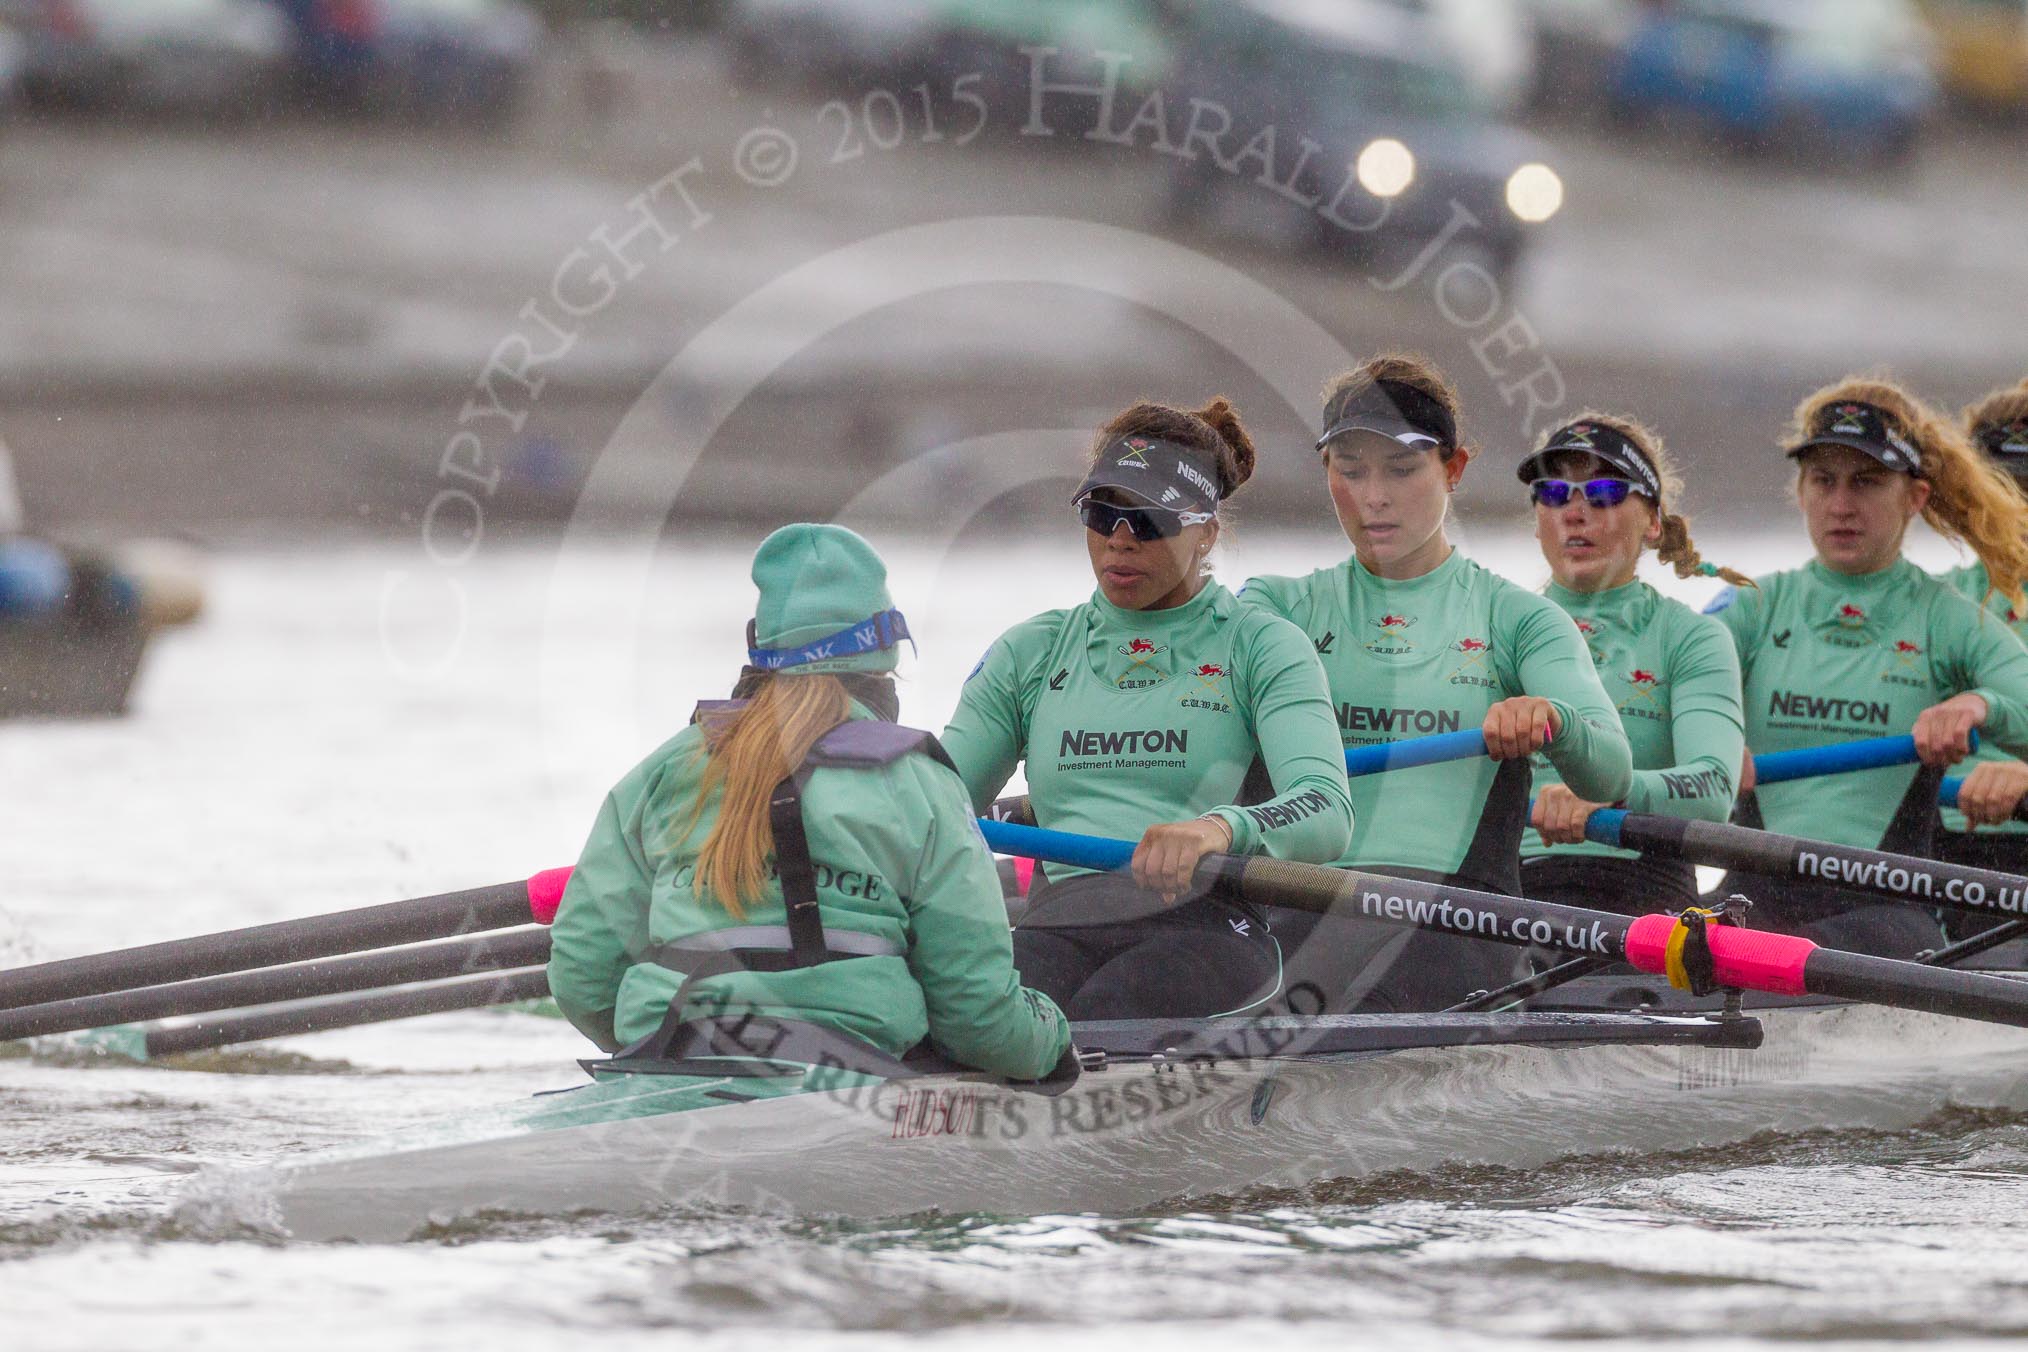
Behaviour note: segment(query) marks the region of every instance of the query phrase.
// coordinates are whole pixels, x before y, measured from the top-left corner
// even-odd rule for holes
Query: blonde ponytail
[[[685,826],[674,833],[677,840],[689,836],[715,793],[720,793],[718,815],[698,855],[693,882],[695,896],[720,903],[736,919],[764,897],[769,879],[768,861],[774,846],[768,806],[775,786],[800,766],[817,739],[849,716],[852,701],[843,682],[831,674],[776,675],[763,679],[744,708],[722,727],[706,726],[704,771]]]

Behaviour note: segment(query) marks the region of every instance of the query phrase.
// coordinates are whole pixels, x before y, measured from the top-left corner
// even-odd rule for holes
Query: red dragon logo
[[[1488,650],[1488,645],[1486,641],[1474,638],[1467,638],[1459,641],[1457,645],[1458,651],[1468,653],[1483,652]]]
[[[1846,621],[1863,622],[1867,619],[1866,613],[1862,608],[1853,604],[1847,603],[1841,605],[1839,612],[1839,618]]]
[[[1908,655],[1919,655],[1922,651],[1920,646],[1905,640],[1895,642],[1894,651],[1899,654]]]
[[[1156,645],[1150,641],[1140,638],[1136,638],[1131,640],[1128,646],[1128,652],[1132,654],[1151,653],[1156,652]]]
[[[1395,628],[1407,625],[1409,621],[1406,617],[1390,614],[1382,617],[1379,623],[1381,628]]]
[[[1596,626],[1587,620],[1581,619],[1576,621],[1576,626],[1580,633],[1587,635],[1591,635],[1597,632]]]
[[[1228,674],[1224,667],[1214,664],[1203,664],[1198,668],[1196,673],[1199,677],[1212,678],[1223,677]]]

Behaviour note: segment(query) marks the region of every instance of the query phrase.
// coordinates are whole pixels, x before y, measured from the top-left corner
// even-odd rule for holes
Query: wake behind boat
[[[860,1072],[842,1039],[814,1059],[703,1058],[659,1072],[598,1074],[595,1084],[290,1164],[274,1176],[280,1225],[299,1239],[400,1240],[430,1225],[486,1213],[642,1213],[728,1206],[804,1216],[887,1217],[929,1211],[1034,1215],[1061,1212],[1133,1213],[1202,1197],[1467,1165],[1531,1169],[1568,1156],[1725,1146],[1769,1132],[1906,1128],[1949,1106],[2028,1110],[2028,1030],[1813,998],[1754,997],[1742,1013],[1606,1013],[1630,989],[1625,978],[1576,981],[1552,994],[1558,1011],[1084,1024],[1076,1028],[1085,1074],[1059,1096],[944,1067],[897,1079]]]

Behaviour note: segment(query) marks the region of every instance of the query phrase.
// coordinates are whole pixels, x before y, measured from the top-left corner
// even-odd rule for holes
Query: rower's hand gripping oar
[[[1518,945],[1541,945],[1629,964],[1694,989],[1701,974],[1711,985],[1785,995],[1813,994],[2028,1027],[2028,983],[1822,948],[1807,939],[1709,922],[1709,912],[1686,918],[1659,914],[1635,917],[1268,858],[1212,854],[1199,861],[1197,885],[1235,899],[1320,913],[1336,913],[1400,926]],[[1133,844],[988,821],[981,826],[992,848],[1078,867],[1118,870],[1132,858]]]
[[[1957,777],[1947,777],[1940,783],[1939,802],[1942,807],[1957,808],[1959,797],[1965,779]],[[2013,820],[2028,822],[2028,798],[2024,798],[2012,814]]]

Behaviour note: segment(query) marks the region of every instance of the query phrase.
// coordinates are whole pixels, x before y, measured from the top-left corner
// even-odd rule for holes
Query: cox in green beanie
[[[844,526],[801,522],[778,529],[763,542],[754,558],[751,575],[760,595],[748,633],[750,664],[764,670],[805,672],[888,672],[898,665],[900,641],[911,638],[902,614],[893,607],[884,564],[867,541]]]

